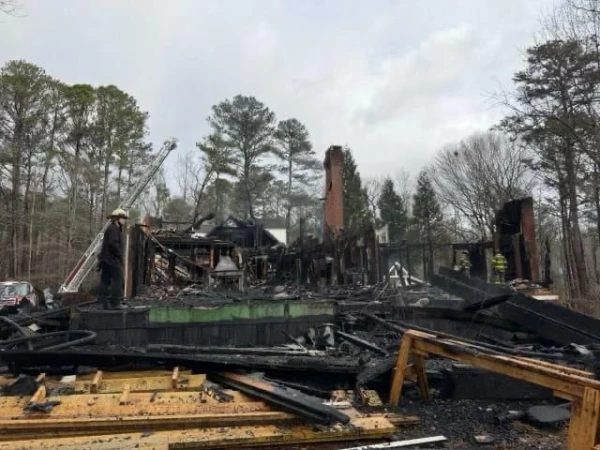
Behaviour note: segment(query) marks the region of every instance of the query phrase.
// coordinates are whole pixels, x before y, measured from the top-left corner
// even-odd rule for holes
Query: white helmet
[[[123,218],[127,219],[128,217],[128,215],[126,211],[120,208],[118,208],[114,210],[107,218],[111,219],[112,218]]]

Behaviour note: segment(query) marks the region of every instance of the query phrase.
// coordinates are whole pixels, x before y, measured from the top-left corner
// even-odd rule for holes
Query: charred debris
[[[493,242],[460,243],[435,249],[447,255],[446,264],[434,267],[431,247],[389,242],[372,225],[356,235],[344,232],[341,178],[344,158],[339,146],[327,151],[323,232],[320,240],[301,231],[297,240],[286,247],[265,222],[230,218],[207,229],[212,214],[188,224],[167,224],[150,217],[128,229],[126,242],[125,287],[128,309],[104,312],[85,294],[63,294],[60,309],[0,317],[0,356],[3,369],[3,397],[12,409],[11,395],[31,396],[24,410],[39,420],[40,436],[20,427],[13,411],[14,426],[4,433],[15,449],[17,440],[44,438],[67,412],[56,415],[78,395],[88,406],[70,417],[73,445],[104,442],[96,434],[125,442],[132,432],[148,440],[147,429],[173,442],[188,442],[180,433],[207,421],[194,446],[209,442],[217,449],[210,426],[230,426],[230,436],[253,430],[254,439],[231,441],[232,448],[278,442],[292,443],[376,439],[413,439],[415,445],[442,442],[446,437],[423,438],[434,428],[449,436],[449,445],[501,442],[508,448],[538,448],[538,437],[528,446],[525,434],[507,429],[512,420],[527,420],[529,406],[560,404],[560,424],[570,416],[564,402],[571,402],[571,428],[576,430],[580,397],[561,395],[552,380],[574,384],[573,392],[596,389],[600,343],[600,321],[564,308],[549,288],[549,269],[539,269],[531,198],[508,202],[496,217],[497,233]],[[118,397],[119,417],[127,417],[128,425],[112,426],[95,410],[93,395],[103,392]],[[187,405],[178,389],[192,394],[203,415],[191,407],[166,422],[158,396],[174,398]],[[507,259],[506,279],[518,281],[489,284],[492,249],[498,249]],[[264,428],[294,418],[303,420],[291,434]],[[467,249],[471,268],[469,277],[456,270],[457,257]],[[413,274],[415,249],[420,250],[423,280]],[[147,374],[156,386],[148,389],[138,386],[139,374]],[[569,449],[592,442],[570,434],[568,440]],[[516,370],[493,369],[499,359]],[[229,411],[247,411],[227,420]],[[323,427],[306,433],[305,425]],[[149,392],[142,407],[141,392]],[[141,411],[152,412],[142,421]],[[491,435],[481,436],[482,425]],[[414,428],[421,417],[424,427]],[[88,426],[89,416],[98,422]]]

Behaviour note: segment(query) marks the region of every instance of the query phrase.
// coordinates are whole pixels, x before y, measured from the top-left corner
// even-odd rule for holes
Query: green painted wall
[[[161,307],[152,307],[149,312],[149,320],[151,324],[166,323],[179,323],[223,321],[239,319],[290,318],[297,318],[305,316],[335,315],[335,302],[308,302],[290,301],[288,302],[239,303],[214,307],[173,307],[169,306]]]

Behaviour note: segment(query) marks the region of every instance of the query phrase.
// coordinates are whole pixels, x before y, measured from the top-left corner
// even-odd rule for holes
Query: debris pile
[[[313,447],[326,442],[340,449],[399,448],[442,444],[447,448],[554,449],[566,440],[568,450],[592,450],[596,443],[600,406],[600,321],[564,308],[548,297],[533,269],[520,260],[522,253],[510,251],[511,242],[536,250],[521,235],[501,240],[508,257],[506,272],[520,281],[490,284],[485,280],[484,253],[494,248],[492,243],[455,244],[451,252],[480,258],[471,273],[440,267],[418,279],[411,273],[409,248],[401,244],[379,243],[373,226],[353,235],[342,230],[338,195],[332,191],[326,197],[325,239],[320,243],[303,234],[289,247],[283,246],[263,224],[230,218],[203,237],[191,226],[182,231],[168,231],[141,225],[129,232],[132,244],[126,269],[127,308],[107,312],[83,298],[61,297],[62,308],[0,318],[0,366],[3,374],[0,416],[0,449],[33,448],[249,448],[268,445]],[[515,203],[520,215],[510,220],[530,222],[525,203]],[[337,172],[335,147],[329,157],[330,171]]]
[[[44,375],[0,379],[4,393],[0,398],[0,450],[87,448],[91,446],[95,449],[134,448],[171,448],[183,446],[197,448],[237,448],[271,443],[312,445],[321,442],[366,441],[390,437],[397,427],[383,414],[367,414],[359,412],[350,401],[321,400],[262,379],[224,372],[208,376],[175,367],[172,371],[96,372],[89,374],[54,377]],[[415,417],[396,417],[394,422],[406,426],[419,422]]]

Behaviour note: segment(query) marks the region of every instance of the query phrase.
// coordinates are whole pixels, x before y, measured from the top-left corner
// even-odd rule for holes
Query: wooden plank
[[[414,366],[417,377],[418,382],[421,396],[424,399],[429,399],[429,387],[423,359],[422,355],[413,355]]]
[[[167,377],[172,376],[172,370],[138,370],[136,371],[103,371],[103,379],[105,380],[109,379],[138,378]],[[89,373],[91,374],[77,375],[77,381],[92,381],[96,373]],[[180,369],[180,375],[191,375],[192,371],[188,369]]]
[[[49,413],[28,412],[25,416],[21,408],[3,408],[0,412],[0,425],[9,422],[20,422],[35,418],[45,423],[55,420],[67,419],[74,421],[91,417],[100,420],[109,420],[116,417],[127,418],[161,417],[165,415],[178,415],[193,414],[197,415],[208,414],[222,414],[237,413],[241,414],[258,412],[273,411],[268,405],[261,401],[235,404],[231,403],[211,403],[189,402],[181,403],[177,402],[169,403],[151,403],[147,401],[143,403],[134,402],[130,394],[124,397],[118,394],[110,405],[105,402],[98,403],[62,404],[56,405]],[[120,403],[125,399],[126,403]]]
[[[431,334],[414,330],[410,330],[405,333],[411,336],[421,344],[430,344],[430,346],[422,345],[415,346],[415,351],[430,351],[426,348],[434,349],[430,352],[453,359],[458,358],[445,355],[460,352],[460,356],[474,356],[478,359],[498,362],[499,361],[508,366],[518,369],[524,369],[530,371],[531,373],[567,382],[580,387],[581,396],[583,394],[583,389],[585,386],[600,389],[600,381],[588,376],[590,372],[583,372],[584,375],[572,372],[573,370],[565,366],[549,363],[541,363],[537,359],[526,360],[520,357],[489,354],[487,349],[471,344],[465,343],[461,341],[448,339],[441,339]],[[456,346],[478,351],[476,355],[467,351],[461,352]],[[448,344],[453,346],[452,351],[447,351]],[[440,355],[439,351],[443,351],[446,354]],[[551,388],[551,386],[545,386]]]
[[[95,375],[92,381],[92,383],[90,387],[90,392],[95,393],[97,393],[100,384],[102,379],[102,371],[98,370]]]
[[[576,396],[572,394],[559,391],[553,391],[553,395],[556,397],[573,402],[580,401],[580,397]]]
[[[400,349],[398,353],[396,365],[391,385],[389,403],[395,406],[398,405],[401,393],[410,351],[412,346],[413,341],[411,336],[405,333],[401,340]]]
[[[182,405],[187,404],[195,405],[201,402],[201,392],[183,391],[148,392],[132,392],[130,389],[129,399],[129,403],[141,407],[160,404]],[[85,405],[103,405],[107,408],[111,408],[119,399],[122,392],[100,394],[76,394],[51,397],[62,402],[57,406],[59,409],[63,408],[80,411],[82,414],[86,414],[90,411],[84,408]],[[226,404],[231,408],[235,408],[235,405],[246,403],[257,403],[259,401],[237,391],[225,390],[224,393],[232,397],[232,402],[221,403],[216,399],[206,396],[205,404],[209,405]],[[11,396],[0,397],[0,417],[8,417],[8,411],[12,408],[21,408],[27,401],[25,397]]]
[[[45,420],[41,419],[19,420],[0,420],[0,440],[35,439],[63,436],[83,436],[93,434],[105,434],[126,433],[144,430],[158,431],[163,430],[216,427],[263,425],[273,423],[292,423],[300,421],[297,416],[287,413],[272,411],[261,411],[250,413],[234,413],[220,414],[214,413],[178,415],[172,414],[159,416],[101,417],[79,418],[75,420],[71,418]]]
[[[125,405],[129,403],[130,385],[126,384],[128,385],[125,385],[123,392],[119,400],[119,404],[121,405]]]
[[[370,390],[359,388],[359,393],[361,400],[361,404],[369,406],[383,406],[383,403],[377,392],[374,390]]]
[[[556,391],[567,392],[582,398],[585,386],[600,387],[600,382],[585,378],[558,372],[550,369],[503,356],[483,354],[460,353],[457,349],[447,350],[443,344],[443,340],[436,342],[420,339],[419,336],[412,335],[416,349],[446,357],[451,359],[470,363],[474,366],[479,367],[543,386]],[[414,331],[410,330],[404,336]]]
[[[132,392],[144,392],[165,391],[173,389],[173,383],[172,374],[159,377],[142,378],[138,377],[134,378],[122,378],[106,379],[94,388],[94,385],[88,381],[78,381],[68,384],[74,388],[76,392],[91,392],[93,388],[97,390],[93,393],[101,393],[122,392],[124,385],[129,385]],[[176,387],[180,390],[198,390],[206,380],[205,374],[180,376]]]
[[[106,450],[118,448],[124,450],[153,448],[153,444],[157,449],[172,448],[218,449],[228,448],[235,449],[248,446],[263,446],[276,445],[281,446],[302,445],[314,448],[314,444],[324,442],[337,442],[388,438],[396,429],[386,418],[376,416],[353,419],[349,426],[318,429],[309,424],[302,424],[279,426],[274,424],[254,426],[234,426],[218,428],[198,428],[183,430],[112,434],[108,436],[95,435],[91,436],[35,439],[7,442],[0,442],[0,450],[48,450],[52,449],[71,450],[89,449],[94,450]],[[163,446],[168,443],[168,447]]]
[[[46,398],[46,388],[44,385],[40,385],[36,391],[30,399],[30,403],[39,403],[43,402]]]
[[[44,373],[40,373],[36,378],[36,382],[40,384],[44,382],[46,377],[46,374]]]
[[[387,413],[383,416],[391,423],[397,427],[404,426],[408,426],[417,424],[420,422],[420,418],[417,416],[409,416],[393,413]]]
[[[544,361],[532,358],[520,357],[513,357],[516,359],[526,362],[541,366],[547,367],[553,370],[559,371],[568,374],[577,375],[577,376],[593,378],[595,375],[591,372],[581,370],[573,368],[566,366],[558,365]]]
[[[571,414],[568,437],[568,450],[585,450],[592,449],[597,443],[598,425],[600,418],[600,391],[594,389],[586,388],[584,392],[583,399],[579,402],[575,402],[571,404]]]
[[[172,388],[177,390],[179,378],[179,367],[175,367],[173,370],[172,375]]]

